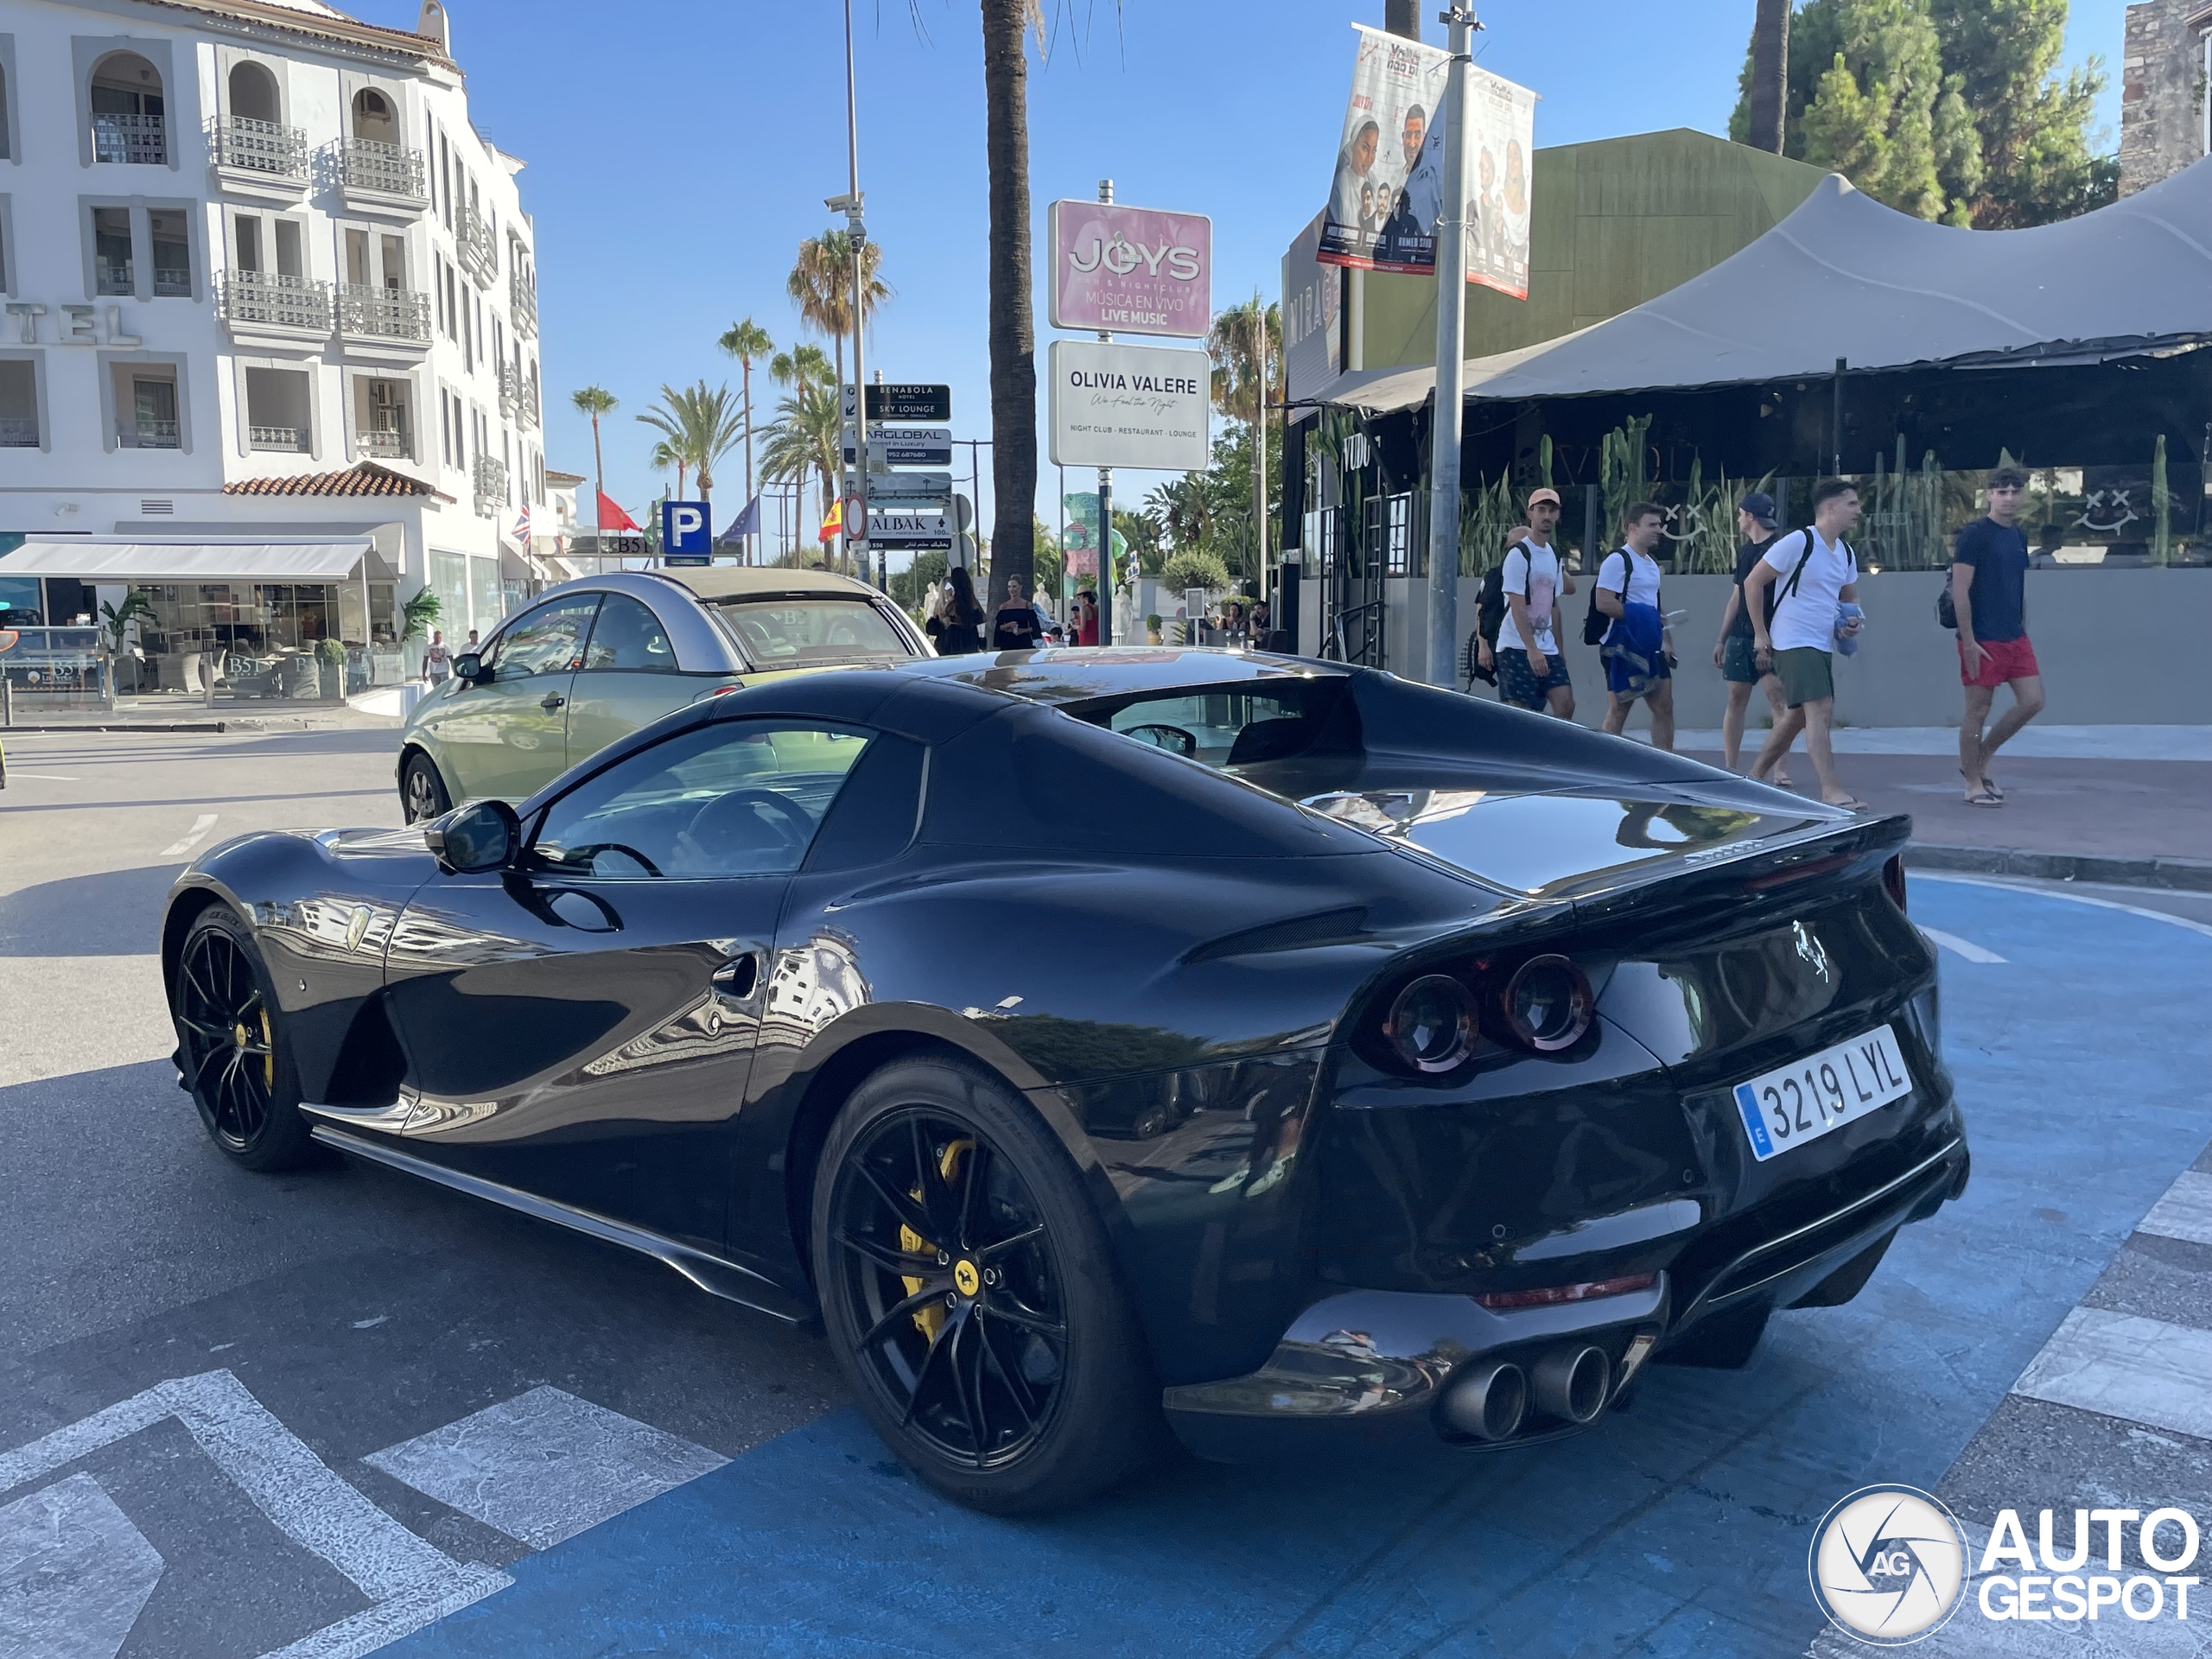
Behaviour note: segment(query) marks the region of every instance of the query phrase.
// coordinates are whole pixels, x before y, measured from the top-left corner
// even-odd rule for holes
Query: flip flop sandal
[[[1996,804],[2002,804],[2005,798],[2004,792],[1986,773],[1980,781],[1979,794],[1993,798]],[[1974,794],[1965,798],[1971,802],[1980,804]],[[1959,772],[1964,781],[1971,782],[1961,768]]]
[[[1847,798],[1843,800],[1834,802],[1826,802],[1822,804],[1851,812],[1865,812],[1872,810],[1868,804],[1855,798]]]
[[[2005,804],[2002,796],[1986,789],[1982,791],[1964,798],[1964,804],[1971,806],[1987,808],[2000,808]]]

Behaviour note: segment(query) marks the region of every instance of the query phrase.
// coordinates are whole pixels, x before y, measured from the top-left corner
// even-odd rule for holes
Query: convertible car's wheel
[[[882,1438],[931,1484],[965,1504],[1005,1515],[1079,1503],[1129,1472],[1156,1441],[1159,1400],[1139,1330],[1115,1272],[1104,1230],[1065,1152],[1019,1096],[982,1073],[947,1059],[897,1062],[866,1080],[840,1111],[825,1145],[812,1214],[812,1252],[828,1334],[847,1376]]]
[[[223,1152],[241,1166],[256,1171],[278,1171],[306,1161],[312,1149],[308,1127],[297,1109],[300,1094],[271,982],[247,929],[232,912],[219,904],[200,913],[186,938],[171,997],[185,1080],[208,1133]]]
[[[434,762],[419,752],[410,755],[403,772],[401,791],[406,821],[410,823],[424,822],[441,815],[451,806],[449,798]]]

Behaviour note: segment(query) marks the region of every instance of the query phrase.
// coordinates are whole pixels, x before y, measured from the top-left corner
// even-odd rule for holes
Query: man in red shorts
[[[2005,801],[1989,769],[1995,752],[2044,708],[2044,698],[2036,658],[2024,626],[2024,575],[2030,560],[2024,535],[2014,522],[2028,478],[2020,468],[2000,466],[1988,478],[1986,515],[1959,531],[1948,582],[1956,618],[1964,704],[1959,748],[1965,801],[1971,805],[1997,808]],[[2011,686],[2014,703],[1994,725],[1985,729],[1999,685]]]

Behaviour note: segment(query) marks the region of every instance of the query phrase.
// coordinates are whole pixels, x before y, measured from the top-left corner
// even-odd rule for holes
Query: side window
[[[640,671],[674,671],[677,666],[673,649],[658,617],[640,601],[624,594],[608,594],[603,600],[584,655],[583,669]]]
[[[789,873],[804,861],[824,817],[871,741],[864,734],[821,727],[766,721],[717,721],[664,741],[625,760],[558,798],[546,810],[532,842],[529,865],[538,871],[595,879],[703,878]]]
[[[574,666],[581,657],[601,595],[587,594],[569,596],[547,603],[518,619],[500,636],[493,663],[494,682],[506,682],[537,675],[565,672]]]

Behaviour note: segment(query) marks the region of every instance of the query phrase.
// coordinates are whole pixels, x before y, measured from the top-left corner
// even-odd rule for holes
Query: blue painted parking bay
[[[1467,1453],[1423,1444],[1348,1467],[1234,1469],[1179,1461],[1077,1516],[1017,1522],[976,1517],[937,1498],[905,1474],[850,1408],[836,1412],[510,1568],[514,1585],[385,1650],[404,1656],[1014,1655],[1773,1655],[1801,1651],[1821,1624],[1806,1587],[1811,1525],[1846,1491],[1875,1480],[1933,1485],[2142,1216],[2206,1143],[2212,937],[2170,922],[2041,893],[1919,876],[1910,893],[1915,919],[1990,957],[1942,949],[1946,1046],[1967,1113],[1974,1176],[1966,1198],[1904,1235],[1860,1299],[1845,1308],[1778,1314],[1756,1361],[1744,1372],[1651,1369],[1632,1407],[1580,1438],[1510,1452]]]

